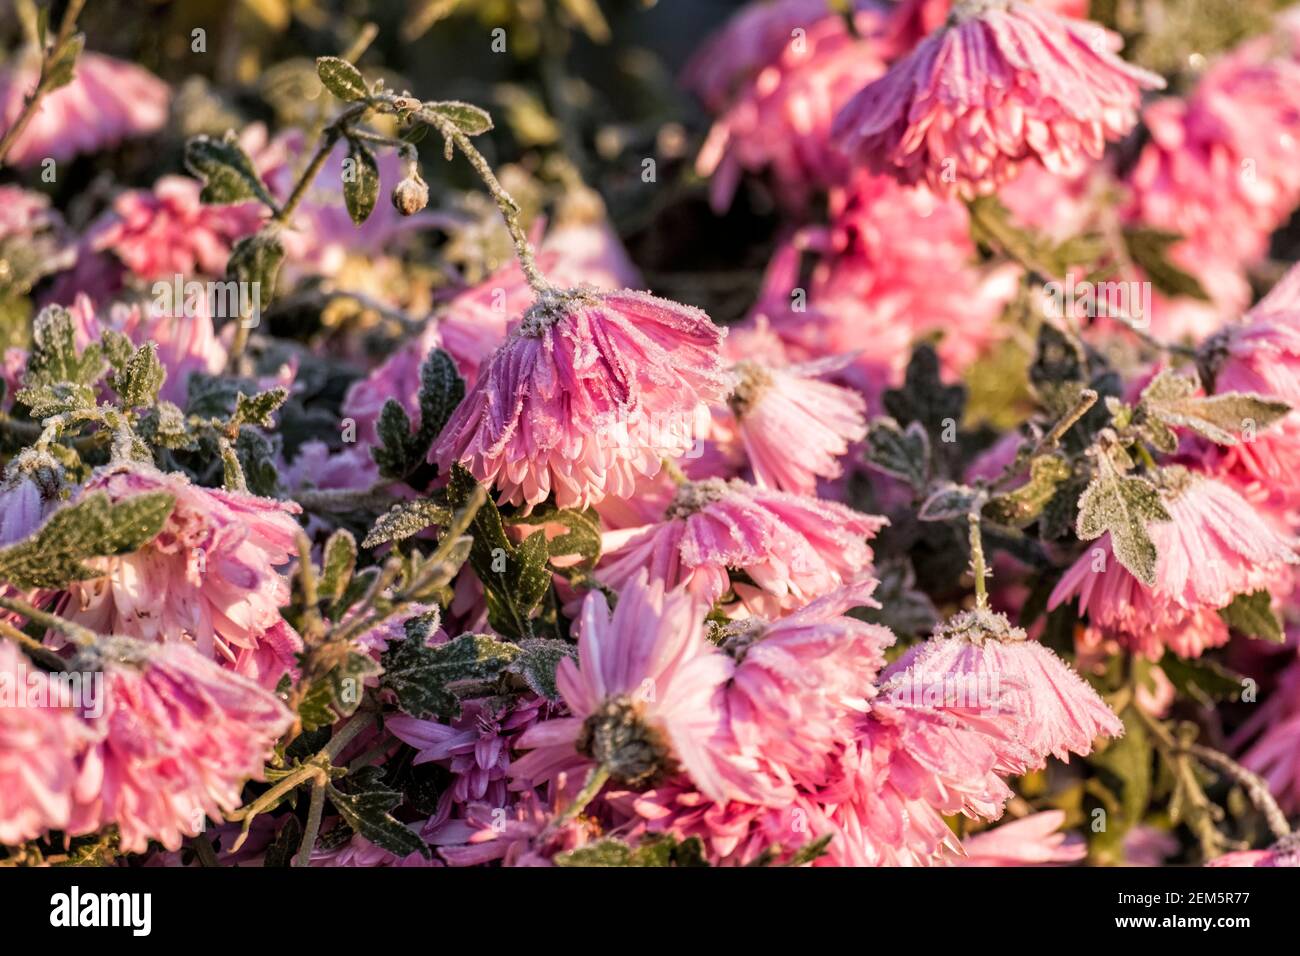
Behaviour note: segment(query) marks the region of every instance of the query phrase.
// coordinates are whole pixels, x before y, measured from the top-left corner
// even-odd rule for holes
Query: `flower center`
[[[979,647],[989,641],[1004,643],[1014,643],[1027,640],[1027,635],[1024,630],[1011,624],[1006,615],[982,607],[959,612],[934,631],[934,638],[948,638],[961,639]]]
[[[1007,10],[1010,0],[960,0],[954,6],[950,15],[947,26],[953,26],[979,17],[991,10]]]
[[[716,625],[710,638],[737,663],[742,662],[750,647],[761,640],[765,632],[764,622],[756,619],[745,619]]]
[[[724,497],[728,491],[727,483],[721,479],[714,478],[700,481],[688,481],[678,487],[673,500],[666,511],[666,518],[671,519],[686,518]]]
[[[773,377],[769,371],[754,361],[744,360],[734,366],[733,371],[737,377],[737,383],[728,401],[729,407],[737,418],[743,417],[758,399],[764,390],[773,383]]]
[[[588,285],[570,289],[549,289],[539,293],[536,301],[524,314],[517,331],[520,336],[539,338],[577,305],[594,305],[597,300],[596,290]]]
[[[642,706],[627,695],[607,698],[584,722],[576,742],[576,750],[609,769],[611,778],[630,787],[644,787],[675,768],[668,746],[661,733],[645,721]]]

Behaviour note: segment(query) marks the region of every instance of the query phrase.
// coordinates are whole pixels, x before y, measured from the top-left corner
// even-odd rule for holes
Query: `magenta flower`
[[[273,686],[294,663],[294,654],[302,648],[299,636],[280,616],[279,608],[289,603],[289,582],[278,570],[295,552],[297,504],[193,485],[180,473],[161,473],[146,466],[134,465],[101,469],[83,486],[81,495],[103,490],[114,501],[147,492],[165,492],[175,497],[176,504],[158,537],[135,553],[91,562],[104,576],[71,584],[62,614],[100,633],[122,634],[148,641],[167,642],[183,639],[194,644],[204,656],[216,659],[265,686]]]
[[[1152,660],[1159,659],[1166,647],[1183,657],[1197,657],[1207,648],[1225,644],[1230,634],[1216,611],[1227,606],[1238,595],[1263,590],[1288,592],[1297,558],[1293,538],[1278,531],[1232,489],[1218,481],[1188,473],[1162,494],[1172,520],[1147,526],[1158,553],[1155,586],[1147,588],[1114,558],[1109,535],[1103,535],[1068,569],[1051,594],[1049,609],[1078,598],[1080,614],[1086,614],[1091,625]]]
[[[872,550],[868,542],[888,521],[884,518],[862,514],[842,504],[755,487],[742,482],[711,479],[682,485],[660,522],[606,536],[609,548],[596,572],[598,578],[618,591],[642,569],[671,588],[683,585],[712,605],[731,588],[750,612],[772,618],[871,573]],[[747,579],[731,580],[728,569],[743,571]]]
[[[586,844],[592,836],[592,828],[581,818],[558,827],[553,825],[555,815],[532,792],[521,794],[516,802],[507,807],[478,803],[469,805],[463,819],[450,821],[432,830],[428,836],[429,842],[438,846],[440,855],[452,866],[473,866],[498,861],[508,867],[552,867],[551,858],[557,853],[575,849]]]
[[[960,0],[944,27],[927,37],[915,50],[855,96],[836,118],[834,133],[842,147],[877,172],[887,172],[908,185],[924,181],[939,194],[987,194],[1014,177],[1020,165],[1034,158],[1057,175],[1080,172],[1089,159],[1101,158],[1107,140],[1119,140],[1135,126],[1141,91],[1164,87],[1163,78],[1125,63],[1113,51],[1119,40],[1098,25],[1064,18],[1019,0]]]
[[[510,773],[516,788],[526,789],[555,779],[562,774],[579,785],[590,768],[603,768],[615,783],[641,788],[681,772],[701,791],[718,800],[749,793],[753,786],[728,734],[723,688],[732,671],[732,661],[706,641],[702,621],[707,609],[684,591],[666,592],[662,581],[648,581],[643,572],[623,587],[612,615],[601,592],[590,593],[582,604],[578,661],[566,658],[559,663],[555,682],[571,716],[538,722],[518,738],[517,747],[532,751],[512,763]]]
[[[703,403],[722,399],[727,381],[717,356],[723,333],[699,310],[633,291],[605,292],[585,288],[544,294],[497,352],[447,424],[430,458],[444,468],[458,461],[483,483],[496,483],[502,502],[533,506],[554,492],[559,508],[585,507],[608,495],[625,498],[633,493],[636,476],[657,474],[662,456],[674,457],[691,447],[693,418]]]
[[[1293,868],[1300,867],[1300,840],[1294,833],[1278,841],[1274,846],[1264,850],[1250,850],[1230,852],[1207,862],[1205,866],[1218,867],[1242,867]]]
[[[166,123],[171,93],[167,85],[139,66],[88,51],[78,57],[72,82],[45,95],[35,116],[10,149],[7,161],[18,167],[31,166],[50,158],[61,163],[79,154],[95,152],[130,138],[153,134]],[[40,60],[35,50],[27,50],[15,57],[0,75],[0,128],[7,129],[17,120],[25,98],[37,84]]]
[[[0,641],[0,682],[5,700],[0,708],[0,844],[14,846],[49,831],[67,828],[72,810],[72,797],[77,771],[74,759],[77,748],[84,745],[85,736],[76,715],[42,671],[7,640]]]
[[[247,679],[218,666],[181,641],[157,645],[116,637],[107,639],[95,653],[103,659],[107,705],[102,716],[86,721],[94,742],[80,755],[71,833],[89,833],[113,822],[119,827],[121,848],[127,852],[143,852],[151,839],[174,851],[184,838],[202,831],[205,817],[216,820],[240,805],[244,781],[259,778],[277,740],[291,725],[293,717],[276,696]]]
[[[923,702],[935,697],[944,701],[944,709],[957,714],[977,728],[1004,735],[998,746],[998,772],[1018,774],[1043,767],[1049,755],[1068,762],[1070,753],[1088,755],[1097,737],[1122,735],[1123,725],[1095,691],[1050,649],[1028,638],[1022,629],[1011,626],[1005,616],[982,608],[957,614],[929,640],[913,647],[891,667],[881,691],[883,697]]]
[[[957,862],[963,866],[1013,866],[1067,864],[1082,861],[1087,855],[1086,842],[1077,834],[1066,834],[1059,831],[1067,816],[1063,810],[1049,810],[1038,812],[967,837],[963,842],[965,857]]]
[[[816,492],[817,478],[837,478],[844,472],[839,459],[847,453],[851,443],[861,441],[866,436],[866,403],[861,395],[844,387],[819,380],[819,376],[841,368],[848,360],[829,359],[819,362],[773,368],[747,359],[734,367],[737,384],[728,401],[757,485],[810,496]]]
[[[860,88],[885,74],[885,51],[879,37],[882,18],[875,11],[857,15],[861,37],[849,34],[840,16],[824,16],[786,36],[787,46],[747,84],[727,110],[714,123],[696,161],[697,174],[713,177],[710,199],[715,210],[724,211],[729,206],[742,171],[770,171],[779,198],[791,210],[803,209],[813,192],[833,186],[848,174],[847,158],[832,146],[831,127],[838,112]]]
[[[187,177],[165,176],[150,190],[130,190],[118,196],[111,209],[92,226],[85,239],[90,252],[111,251],[132,274],[145,281],[170,280],[177,275],[188,277],[198,274],[223,277],[233,242],[258,230],[265,212],[256,202],[227,206],[200,203],[201,184]]]

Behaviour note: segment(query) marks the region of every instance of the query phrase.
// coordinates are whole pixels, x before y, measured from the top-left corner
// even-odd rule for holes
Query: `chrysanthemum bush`
[[[570,30],[618,44],[595,3],[510,18],[498,35],[552,46],[535,65],[541,94],[512,86],[502,129],[482,106],[413,91],[373,48],[374,26],[340,27],[339,55],[283,64],[257,97],[169,86],[142,67],[85,49],[76,1],[52,21],[36,11],[0,75],[0,289],[5,337],[0,425],[0,848],[5,864],[545,866],[1152,864],[1295,865],[1291,820],[1300,816],[1300,675],[1292,594],[1300,561],[1300,282],[1290,217],[1300,202],[1300,16],[1259,0],[1221,29],[1182,36],[1181,0],[1138,22],[1127,7],[1041,0],[772,1],[746,4],[680,74],[712,121],[679,98],[641,159],[561,73]],[[662,250],[700,247],[691,230],[719,237],[743,283],[717,291]],[[414,42],[438,15],[402,28]],[[133,142],[163,146],[142,163]]]

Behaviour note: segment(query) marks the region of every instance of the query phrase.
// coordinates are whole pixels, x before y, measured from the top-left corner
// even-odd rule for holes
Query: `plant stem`
[[[77,21],[86,0],[70,0],[53,43],[42,51],[41,66],[36,86],[26,97],[19,115],[0,140],[0,166],[3,166],[6,156],[34,116],[41,100],[49,90],[49,69],[61,55],[72,36]]]
[[[554,819],[548,828],[550,830],[558,830],[574,820],[599,792],[610,777],[610,770],[605,764],[593,766],[582,789],[568,807]]]
[[[66,666],[66,662],[51,650],[38,641],[8,622],[0,619],[0,635],[13,641],[21,647],[34,659],[51,670],[59,670]]]
[[[976,595],[976,606],[980,609],[986,609],[988,605],[986,582],[987,573],[980,526],[980,517],[978,511],[971,511],[968,515],[971,558],[971,568],[973,576]]]
[[[304,830],[304,836],[294,860],[295,867],[306,867],[310,865],[311,857],[318,836],[323,814],[326,792],[326,783],[319,778],[313,781],[307,820]]]
[[[1268,784],[1261,777],[1219,751],[1197,744],[1191,744],[1183,750],[1206,764],[1225,773],[1241,785],[1254,805],[1263,815],[1275,839],[1281,839],[1291,834],[1291,828],[1284,813],[1270,792]]]
[[[51,613],[39,609],[18,598],[0,596],[0,607],[25,616],[31,621],[50,629],[58,631],[74,643],[81,647],[93,647],[97,640],[98,635],[93,631],[80,625]]]

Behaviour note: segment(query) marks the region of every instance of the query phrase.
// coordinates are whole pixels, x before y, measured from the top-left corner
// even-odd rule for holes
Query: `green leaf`
[[[377,201],[380,183],[378,166],[373,152],[361,142],[354,140],[350,143],[348,156],[343,160],[342,180],[345,204],[352,221],[357,225],[361,225],[368,219]]]
[[[150,342],[137,349],[124,365],[120,373],[115,374],[110,381],[110,385],[118,393],[124,407],[133,408],[152,405],[156,400],[159,391],[166,378],[166,370],[157,356],[157,344]]]
[[[1149,228],[1125,230],[1124,237],[1130,258],[1147,276],[1157,290],[1169,297],[1187,297],[1208,302],[1211,298],[1197,278],[1174,264],[1169,257],[1170,248],[1183,239],[1180,234]]]
[[[500,512],[490,498],[478,510],[471,525],[474,539],[470,555],[470,562],[485,589],[490,623],[493,629],[509,638],[518,639],[534,636],[531,618],[551,584],[551,575],[547,566],[549,552],[543,531],[535,532],[516,547],[506,536]],[[458,509],[466,502],[478,483],[462,468],[455,466],[448,487],[448,499]]]
[[[24,384],[29,387],[64,382],[93,386],[104,373],[104,360],[101,346],[93,343],[79,352],[75,343],[75,326],[71,314],[61,306],[48,306],[41,311],[34,320],[32,333],[33,347],[28,360]]]
[[[1155,485],[1147,479],[1125,475],[1119,472],[1106,454],[1097,455],[1098,468],[1096,474],[1079,499],[1076,532],[1081,541],[1091,541],[1110,531],[1114,555],[1124,567],[1149,586],[1154,584],[1157,550],[1146,528],[1149,522],[1171,520]]]
[[[313,683],[300,702],[298,712],[303,728],[309,731],[329,726],[355,712],[363,697],[366,679],[379,675],[383,669],[368,655],[348,648],[340,662],[323,677]]]
[[[917,515],[920,521],[940,521],[956,519],[966,519],[978,498],[978,492],[966,486],[947,482],[930,496],[921,506]]]
[[[404,540],[432,526],[444,526],[451,520],[452,511],[444,504],[431,499],[418,499],[400,502],[377,520],[362,543],[363,547],[372,548],[384,543]]]
[[[1218,444],[1235,445],[1241,441],[1241,436],[1266,427],[1281,419],[1291,410],[1289,404],[1255,395],[1235,392],[1209,396],[1198,396],[1199,384],[1194,373],[1189,377],[1165,369],[1142,392],[1138,410],[1169,428],[1184,427]],[[1158,437],[1154,442],[1161,451],[1171,452],[1177,449],[1177,441]]]
[[[324,56],[316,59],[317,74],[323,84],[334,96],[343,101],[349,102],[361,100],[370,94],[362,75],[357,68],[347,61],[338,57]]]
[[[458,684],[478,685],[498,679],[520,652],[519,647],[484,634],[465,634],[445,643],[431,646],[422,641],[409,639],[393,643],[383,657],[384,672],[380,685],[394,693],[403,712],[418,718],[448,720],[459,714],[459,700],[454,688]]]
[[[77,61],[84,49],[85,35],[77,32],[68,39],[51,62],[44,81],[44,89],[48,91],[58,89],[71,83],[74,78]]]
[[[1013,490],[994,498],[985,505],[982,512],[989,520],[1012,527],[1023,528],[1034,522],[1054,497],[1057,489],[1073,472],[1071,465],[1062,458],[1054,455],[1041,455],[1030,461],[1030,476],[1026,482]]]
[[[389,399],[381,410],[377,426],[380,444],[372,450],[372,456],[384,477],[399,480],[408,477],[426,462],[430,448],[441,433],[452,413],[465,395],[465,386],[450,356],[441,349],[432,349],[421,364],[421,386],[419,394],[420,420],[418,428],[413,426],[405,409],[394,399]]]
[[[918,422],[913,422],[904,431],[894,419],[881,418],[872,421],[867,437],[866,458],[867,464],[879,471],[907,482],[918,492],[924,491],[928,484],[930,473],[930,442],[925,428]]]
[[[349,583],[355,570],[357,555],[357,546],[354,536],[344,528],[334,532],[325,543],[318,591],[320,598],[333,602],[341,598]]]
[[[273,209],[277,206],[250,158],[240,145],[233,132],[228,132],[223,139],[217,139],[204,135],[192,137],[185,145],[184,162],[187,169],[195,176],[206,182],[199,198],[206,204],[232,204],[256,200]]]
[[[327,796],[347,825],[355,832],[371,842],[401,857],[405,857],[417,852],[428,858],[433,853],[422,838],[388,813],[403,801],[402,793],[381,789],[355,793],[344,793],[331,784],[327,788]]]
[[[87,559],[131,553],[156,537],[174,507],[174,497],[163,492],[146,493],[112,503],[104,492],[94,492],[76,503],[60,508],[30,537],[0,549],[0,579],[20,588],[63,588],[71,581],[95,578],[104,572],[87,567],[83,562]]]
[[[1183,658],[1167,650],[1160,661],[1159,666],[1181,697],[1189,697],[1206,706],[1219,702],[1237,699],[1241,693],[1243,684],[1242,675],[1232,672],[1214,661],[1204,657],[1195,659]]]
[[[274,428],[273,413],[282,406],[288,397],[288,391],[282,387],[276,387],[250,396],[245,394],[242,390],[237,393],[235,408],[229,423],[231,427],[237,427],[245,424],[254,425],[261,428]]]
[[[410,420],[405,410],[397,400],[390,398],[383,405],[376,424],[379,443],[370,452],[383,477],[393,480],[401,480],[411,473],[424,462],[428,447],[417,433],[413,432]]]
[[[1122,833],[1141,821],[1151,800],[1153,781],[1153,748],[1142,719],[1130,705],[1121,715],[1125,728],[1124,736],[1109,743],[1105,748],[1090,759],[1090,763],[1101,771],[1102,780],[1110,791],[1119,797],[1122,819],[1118,821],[1108,821],[1108,830],[1116,828]]]
[[[273,300],[278,273],[285,256],[285,248],[272,228],[265,228],[255,234],[238,240],[233,247],[227,265],[227,278],[246,284],[250,290],[256,290],[259,308],[266,310]]]
[[[465,396],[465,383],[458,373],[454,360],[445,350],[434,348],[426,356],[420,370],[421,385],[418,400],[421,411],[420,434],[427,443],[426,447],[430,446],[437,440],[454,411]]]
[[[538,695],[554,702],[559,701],[560,697],[556,684],[556,671],[561,660],[565,658],[577,659],[576,646],[564,641],[551,639],[525,639],[519,643],[520,652],[507,668],[509,672],[520,676],[531,690]]]
[[[673,834],[644,837],[635,848],[616,838],[606,838],[576,849],[557,854],[554,859],[555,865],[566,867],[696,867],[707,866],[702,842],[695,836],[680,842]]]
[[[283,822],[277,831],[274,839],[265,852],[262,866],[270,868],[289,868],[303,838],[303,828],[297,817],[290,814],[285,816]]]
[[[484,110],[471,104],[457,101],[442,101],[444,102],[425,103],[417,113],[416,117],[435,126],[439,125],[439,121],[449,122],[462,132],[471,137],[490,131],[493,127],[492,117]]]
[[[1228,606],[1219,610],[1219,615],[1230,628],[1245,636],[1281,643],[1285,638],[1283,628],[1272,608],[1270,593],[1266,590],[1259,590],[1252,593],[1237,595]]]
[[[53,416],[72,412],[90,410],[96,408],[96,398],[95,391],[91,386],[69,382],[56,383],[22,388],[15,394],[15,401],[28,408],[31,417],[38,421]]]
[[[253,427],[243,426],[239,430],[234,446],[234,450],[240,469],[243,473],[245,487],[251,493],[264,497],[278,497],[281,491],[277,450],[278,436],[273,440]]]
[[[932,438],[938,438],[961,422],[966,402],[966,389],[962,384],[946,385],[942,381],[937,353],[932,345],[927,343],[916,346],[906,369],[904,384],[899,388],[887,390],[883,396],[884,409],[900,424],[906,426],[914,422],[920,423]]]
[[[602,534],[598,516],[592,511],[560,510],[548,505],[535,508],[530,515],[512,519],[511,524],[539,525],[544,524],[561,524],[568,530],[564,533],[556,536],[548,542],[548,553],[551,560],[579,556],[582,560],[576,565],[568,565],[558,572],[568,574],[589,571],[594,567],[601,553]]]
[[[807,865],[827,854],[829,845],[833,838],[833,834],[827,834],[800,847],[785,864],[785,866],[794,867]]]

